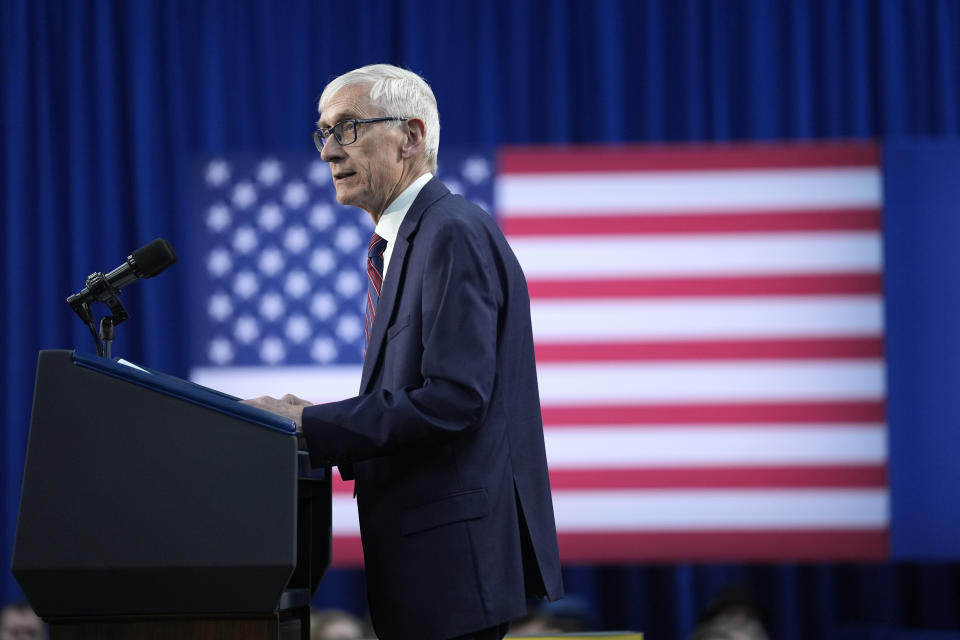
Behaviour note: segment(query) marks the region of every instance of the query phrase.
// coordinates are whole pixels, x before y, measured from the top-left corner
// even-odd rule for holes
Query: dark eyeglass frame
[[[340,146],[347,146],[356,142],[359,136],[358,124],[363,124],[390,121],[406,121],[410,119],[409,117],[380,117],[378,118],[352,119],[343,120],[328,128],[318,128],[313,134],[313,140],[318,151],[321,153],[326,140],[332,133]],[[345,143],[342,140],[343,128],[346,123],[353,123],[354,137],[352,141]]]

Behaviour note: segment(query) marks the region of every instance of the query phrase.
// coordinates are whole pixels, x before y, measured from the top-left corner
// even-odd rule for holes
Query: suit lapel
[[[434,176],[422,189],[406,214],[398,231],[386,276],[383,282],[374,322],[371,331],[370,341],[364,359],[360,389],[361,394],[368,392],[378,363],[381,359],[387,328],[398,300],[398,288],[407,267],[407,257],[411,237],[419,226],[424,213],[431,204],[449,192],[440,180]]]

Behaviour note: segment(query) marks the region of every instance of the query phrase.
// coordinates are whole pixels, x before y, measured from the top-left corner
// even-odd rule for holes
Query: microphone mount
[[[86,299],[90,299],[103,302],[111,312],[110,316],[100,317],[99,336],[95,333],[93,315],[87,301],[78,294],[70,297],[67,301],[81,319],[90,329],[93,336],[98,355],[110,359],[112,355],[112,344],[115,334],[114,328],[121,323],[129,319],[129,315],[119,298],[120,290],[112,285],[104,273],[100,272],[94,272],[88,276],[85,282],[85,287],[89,294]]]
[[[112,313],[112,321],[115,326],[129,319],[129,315],[123,306],[119,298],[120,289],[114,287],[102,272],[94,272],[87,277],[85,287],[89,294],[88,299],[98,300],[106,304]],[[89,312],[89,305],[79,294],[69,297],[68,302],[84,321],[88,320],[86,316]],[[87,313],[81,312],[83,308],[87,309]]]
[[[99,356],[108,358],[112,358],[112,344],[115,334],[114,328],[119,324],[129,319],[129,315],[119,298],[120,290],[112,285],[103,272],[94,272],[88,276],[85,282],[85,288],[89,295],[83,296],[76,294],[67,299],[68,303],[90,330]],[[95,329],[93,314],[90,308],[89,300],[104,302],[112,315],[100,317],[99,336]]]

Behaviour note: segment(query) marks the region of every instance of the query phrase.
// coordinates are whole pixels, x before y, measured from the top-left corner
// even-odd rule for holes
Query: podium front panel
[[[70,351],[46,351],[40,353],[12,570],[38,615],[47,618],[130,615],[274,611],[296,563],[297,437],[212,408],[197,401],[76,364]]]

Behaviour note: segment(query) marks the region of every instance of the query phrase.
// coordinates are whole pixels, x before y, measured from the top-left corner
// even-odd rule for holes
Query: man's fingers
[[[282,401],[292,405],[301,406],[308,406],[312,404],[311,402],[302,399],[292,394],[287,394],[283,396]]]
[[[288,394],[281,399],[277,399],[270,396],[263,396],[240,401],[244,404],[268,411],[293,420],[297,424],[299,432],[303,407],[312,404],[296,397],[290,394]]]
[[[276,404],[278,400],[269,396],[262,396],[254,398],[241,400],[241,403],[248,405],[262,408]]]

